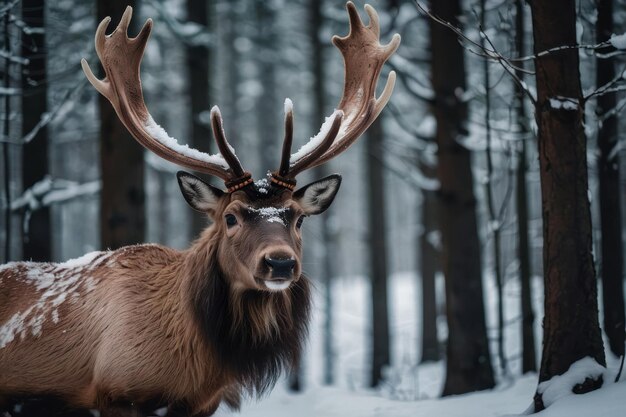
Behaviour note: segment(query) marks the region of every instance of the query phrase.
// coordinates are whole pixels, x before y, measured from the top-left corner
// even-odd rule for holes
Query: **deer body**
[[[392,72],[380,97],[375,98],[376,85],[383,66],[399,45],[399,34],[386,46],[379,43],[378,15],[369,5],[365,7],[371,22],[365,27],[354,5],[349,1],[350,35],[332,40],[343,55],[346,70],[343,95],[338,107],[308,144],[292,155],[293,119],[291,100],[285,100],[285,135],[279,168],[257,183],[243,167],[225,137],[219,108],[211,109],[211,124],[220,154],[210,155],[180,145],[153,121],[144,102],[139,74],[140,64],[153,22],[149,19],[135,39],[126,35],[132,12],[129,6],[113,34],[104,35],[110,18],[102,20],[96,32],[96,50],[107,76],[102,80],[95,77],[84,59],[81,64],[91,84],[110,101],[121,121],[138,142],[161,157],[182,166],[223,179],[226,192],[182,171],[177,175],[182,194],[190,206],[208,216],[214,222],[187,251],[178,251],[156,245],[129,246],[115,251],[93,253],[63,264],[12,263],[0,267],[0,408],[16,398],[47,395],[59,398],[71,407],[95,408],[104,412],[103,417],[142,414],[167,405],[168,415],[210,415],[222,401],[237,409],[242,394],[261,394],[272,387],[283,369],[296,366],[306,332],[310,306],[309,284],[301,269],[302,242],[300,230],[304,217],[320,214],[330,206],[341,184],[341,176],[332,175],[295,190],[297,174],[328,161],[348,148],[377,117],[391,96],[396,75]]]
[[[232,309],[256,309],[255,305],[233,305],[221,299],[202,298],[205,306],[198,305],[198,293],[229,297],[230,291],[215,264],[217,250],[212,229],[208,230],[189,250],[181,252],[156,245],[142,245],[126,247],[116,251],[90,254],[92,262],[64,268],[63,264],[17,263],[0,271],[1,299],[10,299],[11,303],[0,303],[0,323],[17,322],[11,326],[5,325],[0,336],[0,397],[28,393],[55,395],[76,407],[99,408],[111,399],[155,406],[173,403],[182,406],[193,414],[214,410],[224,398],[233,406],[238,406],[240,392],[256,388],[262,391],[265,383],[256,386],[251,376],[263,381],[275,380],[283,363],[276,363],[259,369],[265,375],[252,375],[240,372],[247,362],[255,361],[263,344],[271,345],[277,358],[284,347],[297,350],[281,354],[286,362],[297,358],[306,327],[309,306],[308,285],[304,276],[297,281],[297,290],[284,294],[266,293],[262,309],[275,310],[289,306],[299,311],[288,312],[289,321],[279,319],[273,324],[274,316],[262,311],[251,311],[260,322],[239,328],[232,319],[224,321],[227,328],[212,331],[251,331],[247,336],[235,336],[235,342],[229,346],[231,357],[214,344],[220,343],[204,324],[205,319],[199,316],[204,307],[214,313],[221,309],[224,316],[232,317]],[[59,286],[48,285],[50,278],[72,284]],[[260,342],[255,350],[251,344],[252,338]],[[275,343],[287,340],[287,346]],[[61,354],[71,348],[78,351]]]

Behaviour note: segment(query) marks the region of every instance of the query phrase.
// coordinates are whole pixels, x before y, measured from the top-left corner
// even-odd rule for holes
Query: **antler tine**
[[[361,134],[367,129],[380,113],[390,98],[395,84],[395,72],[390,72],[384,89],[380,97],[376,98],[376,87],[383,65],[397,49],[400,43],[400,36],[396,33],[387,45],[381,45],[379,37],[380,33],[379,18],[374,8],[369,5],[365,5],[365,10],[369,17],[369,25],[365,26],[353,2],[347,2],[346,7],[349,16],[350,30],[346,37],[333,36],[332,41],[342,54],[345,67],[343,95],[337,107],[338,111],[343,111],[344,116],[341,120],[336,139],[329,142],[324,141],[325,151],[321,152],[316,151],[305,154],[298,152],[291,156],[288,177],[293,178],[300,172],[324,163],[343,152],[356,141]],[[312,158],[313,153],[316,157]],[[322,146],[321,142],[318,147]]]
[[[181,166],[221,178],[231,188],[241,185],[236,180],[247,181],[252,178],[242,178],[243,169],[224,137],[223,146],[218,145],[228,161],[220,154],[210,155],[180,144],[154,121],[145,105],[140,78],[140,65],[152,28],[152,20],[148,19],[139,33],[135,38],[128,38],[127,29],[132,17],[132,7],[127,7],[116,29],[109,36],[105,32],[111,20],[108,16],[98,26],[95,36],[96,51],[104,69],[106,76],[101,80],[94,75],[85,59],[80,60],[82,67],[90,83],[104,96],[110,101],[119,118],[132,135],[141,145],[163,158]]]
[[[285,113],[285,134],[282,151],[281,157],[281,161],[278,172],[278,175],[282,177],[287,177],[289,170],[289,162],[291,151],[292,144],[293,140],[293,104],[291,100],[287,98],[284,103]]]
[[[237,179],[245,176],[250,177],[249,173],[245,172],[241,164],[232,147],[228,142],[225,135],[221,113],[218,106],[214,106],[210,111],[212,129],[216,143],[220,152],[230,167],[233,172],[235,179]]]
[[[368,4],[367,3],[364,7],[366,12],[368,15],[370,19],[370,23],[368,26],[376,36],[377,37],[381,36],[380,35],[380,31],[379,18],[377,13],[373,7]]]
[[[327,133],[319,143],[319,145],[308,151],[295,163],[292,163],[289,169],[288,177],[293,179],[301,172],[313,166],[316,160],[320,158],[332,145],[340,131],[343,118],[343,111],[337,111],[325,122],[325,126],[329,121],[332,121]],[[320,135],[325,129],[324,125],[320,131]],[[307,146],[306,145],[298,151],[300,152]]]

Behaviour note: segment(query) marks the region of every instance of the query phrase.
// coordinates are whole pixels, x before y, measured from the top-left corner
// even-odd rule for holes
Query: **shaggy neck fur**
[[[241,292],[234,291],[229,284],[229,280],[217,263],[218,239],[211,239],[204,249],[194,253],[203,253],[194,263],[190,287],[194,314],[200,324],[203,335],[218,357],[218,363],[223,364],[226,371],[234,376],[242,389],[252,395],[261,395],[274,386],[283,369],[290,369],[296,366],[299,360],[303,342],[307,334],[310,308],[310,290],[308,278],[302,276],[286,290],[278,293],[253,290]],[[205,262],[202,266],[196,262]]]

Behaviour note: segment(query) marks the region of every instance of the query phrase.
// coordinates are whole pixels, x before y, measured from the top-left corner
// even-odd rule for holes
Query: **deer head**
[[[148,19],[136,38],[126,36],[133,9],[128,6],[116,30],[110,35],[104,35],[111,18],[104,19],[97,28],[95,38],[96,50],[107,76],[102,80],[95,77],[84,58],[81,63],[86,76],[94,87],[110,101],[123,124],[141,145],[163,158],[181,166],[223,179],[226,190],[221,190],[186,172],[178,172],[178,180],[183,195],[192,208],[207,214],[213,220],[212,231],[219,241],[218,264],[229,276],[238,277],[231,284],[234,288],[273,291],[284,290],[301,276],[301,224],[306,216],[322,213],[330,206],[340,186],[341,176],[332,175],[295,190],[296,176],[305,170],[322,164],[346,150],[378,116],[390,98],[395,81],[395,72],[390,72],[385,88],[378,99],[375,95],[376,86],[383,65],[399,46],[400,38],[396,33],[388,45],[380,45],[378,16],[372,6],[364,6],[370,20],[368,27],[363,24],[353,3],[348,1],[347,6],[350,22],[350,33],[345,37],[333,37],[333,42],[343,55],[345,67],[345,82],[342,97],[337,108],[322,126],[319,133],[295,153],[291,153],[293,134],[293,111],[290,99],[285,100],[285,135],[279,168],[268,174],[268,178],[255,182],[249,172],[244,170],[238,158],[226,139],[219,109],[215,106],[211,112],[211,123],[219,154],[210,155],[180,144],[154,122],[144,103],[140,78],[140,64],[152,27],[152,20]]]

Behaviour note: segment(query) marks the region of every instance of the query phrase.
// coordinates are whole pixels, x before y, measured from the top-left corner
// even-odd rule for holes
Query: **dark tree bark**
[[[437,240],[434,235],[439,232],[437,225],[437,203],[435,191],[423,189],[421,192],[422,196],[422,206],[421,221],[422,229],[419,237],[420,245],[420,272],[422,288],[422,318],[421,341],[422,345],[420,362],[437,361],[441,358],[440,348],[437,333],[437,309],[436,284],[436,274],[440,269],[440,247],[437,247]],[[436,177],[436,167],[430,166],[423,160],[420,164],[420,170],[425,177],[432,178]]]
[[[524,138],[520,142],[520,150],[517,169],[516,186],[516,200],[518,235],[518,254],[520,265],[521,302],[522,318],[522,373],[537,371],[534,329],[534,313],[532,305],[531,275],[530,268],[528,211],[526,177],[527,168],[526,137],[530,130],[528,126],[528,115],[524,104],[525,96],[520,85],[514,82],[516,99],[515,108],[519,133]],[[516,0],[516,30],[515,34],[516,52],[520,57],[526,54],[524,26],[525,17],[524,0]],[[521,69],[516,69],[516,75],[523,81],[525,74]]]
[[[113,249],[132,244],[144,241],[145,223],[144,161],[142,147],[135,141],[117,117],[113,108],[104,96],[99,95],[100,127],[100,157],[102,184],[101,197],[101,247]],[[98,22],[108,15],[112,17],[109,32],[116,26],[127,5],[135,6],[136,2],[127,0],[98,0],[97,5]],[[130,32],[132,37],[138,32],[140,19],[136,17],[131,22]]]
[[[496,207],[493,182],[495,178],[492,154],[491,104],[491,96],[490,87],[491,83],[489,70],[490,62],[486,59],[483,60],[483,78],[485,90],[485,108],[484,117],[486,144],[487,180],[485,189],[487,204],[488,219],[495,227],[490,227],[489,232],[493,238],[493,267],[497,293],[496,307],[497,311],[497,354],[501,371],[505,376],[507,373],[507,359],[504,350],[505,335],[504,334],[504,286],[502,274],[500,247],[501,237],[499,212]],[[486,27],[485,22],[486,15],[485,6],[485,0],[480,0],[480,24],[484,31]],[[487,47],[485,38],[481,36],[481,44],[483,48]]]
[[[255,7],[257,22],[257,30],[256,47],[260,81],[263,91],[259,94],[256,108],[258,120],[259,140],[259,153],[262,170],[273,170],[277,164],[277,148],[278,138],[283,137],[279,133],[277,113],[281,108],[277,94],[278,88],[276,77],[277,53],[279,49],[279,38],[276,34],[276,14],[273,3],[266,0],[255,0]]]
[[[211,110],[211,70],[210,65],[212,57],[212,48],[202,45],[195,46],[187,45],[186,50],[186,59],[189,84],[189,95],[191,104],[190,113],[190,123],[191,129],[190,140],[191,146],[201,151],[211,153],[212,134],[207,121],[201,122],[200,113]],[[212,27],[212,0],[187,0],[187,20],[203,26],[210,31]],[[191,218],[191,236],[196,238],[207,225],[207,220],[206,216],[194,214]]]
[[[2,167],[4,210],[3,215],[4,231],[3,262],[9,262],[11,258],[12,230],[11,193],[11,182],[10,145],[8,141],[3,141],[2,146],[2,155],[3,169]],[[3,44],[3,49],[8,53],[3,62],[2,85],[7,91],[11,86],[12,63],[10,58],[13,53],[10,40],[10,13],[6,12],[3,19],[3,33],[4,37]],[[11,96],[7,94],[3,96],[3,115],[4,119],[2,124],[3,134],[5,138],[9,138],[11,131],[11,127],[10,123],[11,117]]]
[[[47,111],[47,91],[46,68],[47,49],[45,43],[45,5],[43,0],[22,0],[22,20],[28,26],[34,28],[42,28],[28,33],[23,33],[21,54],[23,58],[28,60],[28,64],[23,67],[22,80],[22,133],[23,137],[36,128],[42,117]],[[23,259],[35,261],[51,261],[51,232],[50,211],[49,207],[41,207],[30,215],[28,221],[28,233],[23,236],[22,255]],[[23,186],[25,190],[42,180],[49,174],[48,148],[48,139],[47,126],[42,126],[32,140],[23,146],[22,159],[22,176]]]
[[[601,263],[599,269],[603,286],[604,327],[611,351],[618,356],[624,355],[625,333],[625,310],[623,292],[623,250],[620,203],[621,192],[619,181],[619,155],[614,150],[618,143],[617,113],[607,117],[601,122],[598,134],[599,159],[598,164],[601,232]],[[607,41],[613,33],[613,0],[597,0],[598,15],[596,25],[596,39],[597,43]],[[615,77],[614,58],[609,58],[596,59],[596,86],[600,87],[612,81]],[[615,94],[605,94],[597,98],[597,114],[602,117],[617,106]]]
[[[543,350],[539,380],[544,381],[566,372],[573,363],[585,357],[593,357],[600,365],[605,365],[604,351],[598,321],[597,288],[592,251],[592,236],[588,192],[586,141],[583,125],[583,107],[580,79],[578,49],[568,49],[542,55],[535,60],[537,92],[537,105],[535,115],[537,123],[542,197],[544,250],[545,308]],[[552,1],[548,0],[532,0],[531,4],[535,54],[559,46],[576,44],[576,17],[575,0]],[[590,380],[578,392],[584,392],[598,387],[603,383],[601,378]],[[540,411],[543,407],[541,395],[535,394],[535,408]]]
[[[236,41],[238,37],[242,36],[240,11],[241,5],[240,0],[234,0],[228,3],[230,4],[226,17],[226,33],[225,35],[228,53],[226,65],[227,69],[225,76],[227,88],[225,90],[226,110],[225,114],[229,124],[225,127],[227,135],[229,141],[235,149],[240,148],[239,135],[240,121],[237,102],[240,97],[239,87],[241,83],[241,74],[240,69],[241,63],[240,54],[237,48]]]
[[[367,134],[367,184],[369,245],[368,245],[370,268],[372,312],[372,322],[371,345],[372,349],[370,385],[375,388],[381,382],[383,368],[390,364],[389,329],[387,287],[386,220],[385,212],[384,167],[381,159],[384,134],[382,126],[382,114],[370,127]]]
[[[329,385],[334,383],[333,319],[332,280],[336,275],[337,270],[334,257],[337,252],[337,242],[331,226],[333,220],[331,211],[322,216],[320,235],[323,243],[322,266],[322,279],[324,283],[324,294],[323,355],[324,360],[323,369],[323,383]],[[324,119],[326,88],[324,69],[324,46],[320,40],[319,33],[324,21],[322,11],[325,2],[321,0],[309,2],[309,13],[310,17],[309,28],[309,35],[311,43],[311,67],[313,75],[313,89],[314,109],[312,113],[312,125],[316,126],[322,123]],[[327,165],[321,165],[314,170],[316,178],[322,178],[330,174]]]
[[[447,346],[447,370],[443,395],[451,395],[492,388],[494,384],[493,372],[486,331],[480,249],[476,218],[476,203],[469,150],[457,142],[457,138],[467,134],[467,107],[460,97],[465,88],[464,51],[453,32],[431,20],[432,80],[436,98],[433,110],[437,121],[438,167],[437,171],[441,189],[438,197],[440,226],[442,234],[442,266],[446,281],[446,306],[449,334]],[[430,3],[434,14],[460,27],[457,17],[462,13],[458,0],[437,0]]]

